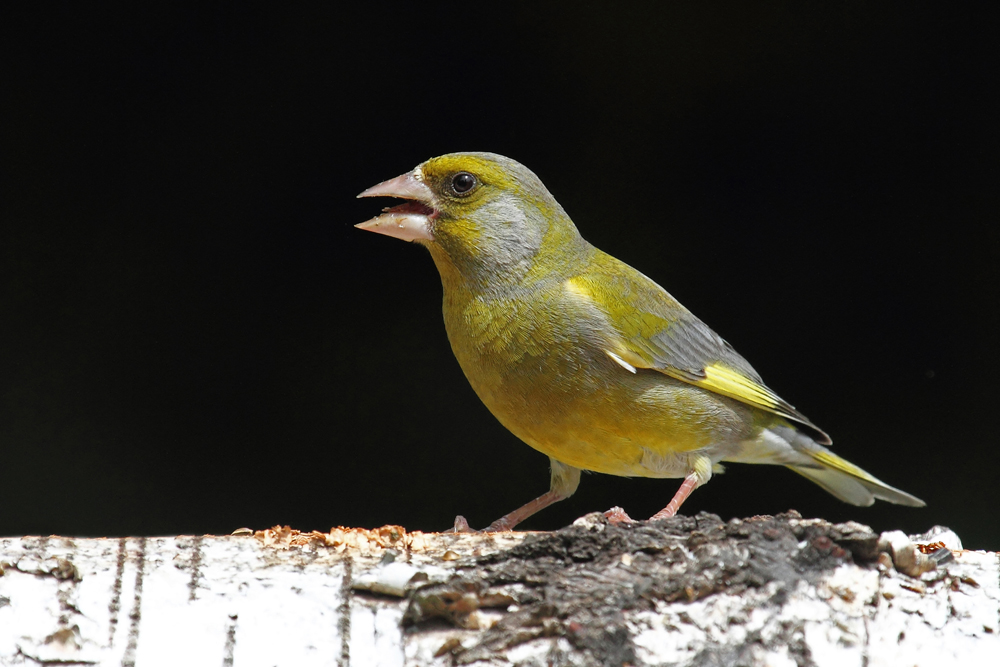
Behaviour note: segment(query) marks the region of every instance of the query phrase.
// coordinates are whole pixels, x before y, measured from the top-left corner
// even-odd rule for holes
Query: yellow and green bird
[[[765,385],[755,370],[733,348],[650,278],[585,241],[568,215],[532,171],[509,158],[489,153],[454,153],[430,159],[409,172],[363,191],[359,197],[394,197],[408,200],[357,227],[421,244],[429,250],[443,281],[443,315],[453,352],[477,395],[506,429],[551,459],[551,490],[489,525],[488,531],[509,530],[535,512],[576,492],[582,469],[615,475],[685,479],[672,501],[652,519],[672,516],[695,487],[705,484],[723,461],[785,465],[849,504],[870,505],[877,498],[904,505],[923,506],[922,500],[888,485],[829,451],[830,437]],[[608,514],[617,521],[632,520],[617,507]],[[455,527],[468,528],[460,516]]]

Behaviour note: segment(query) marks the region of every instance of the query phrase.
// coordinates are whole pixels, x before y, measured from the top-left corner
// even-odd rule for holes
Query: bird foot
[[[461,515],[456,515],[454,522],[453,527],[443,532],[446,533],[471,533],[478,532],[471,528],[465,517]]]
[[[481,530],[472,529],[464,516],[458,515],[455,519],[453,527],[443,532],[446,533],[484,533],[507,532],[511,531],[512,527],[509,520],[504,517],[495,521],[486,528]]]
[[[604,513],[604,515],[610,523],[617,525],[635,523],[635,521],[626,513],[624,509],[616,505]]]

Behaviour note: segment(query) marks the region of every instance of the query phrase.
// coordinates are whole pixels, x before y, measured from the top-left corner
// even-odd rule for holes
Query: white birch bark
[[[517,625],[512,636],[487,627],[518,614],[519,582],[495,584],[450,598],[460,612],[440,618],[404,624],[404,613],[417,593],[434,602],[459,573],[468,581],[480,571],[468,563],[492,553],[502,568],[505,551],[541,534],[459,535],[408,533],[395,526],[373,531],[338,529],[328,534],[300,534],[284,529],[230,536],[96,539],[33,537],[0,539],[0,665],[230,666],[417,665],[488,664],[489,660],[520,664],[602,664],[583,641],[575,641],[576,621],[552,617]],[[951,537],[955,560],[916,577],[898,573],[887,557],[865,563],[843,562],[809,580],[777,581],[730,592],[724,589],[679,600],[655,599],[623,612],[622,654],[634,665],[691,664],[727,664],[860,666],[1000,664],[1000,564],[997,553],[962,551]],[[604,583],[617,576],[628,587],[630,572],[659,553],[648,549],[630,551],[627,542],[596,575]],[[564,540],[586,540],[588,534],[613,530],[592,517]],[[683,566],[696,550],[678,540],[671,567]]]

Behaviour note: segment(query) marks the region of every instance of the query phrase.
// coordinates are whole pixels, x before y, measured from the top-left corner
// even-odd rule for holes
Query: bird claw
[[[495,521],[486,528],[482,530],[478,530],[472,529],[464,516],[458,515],[455,519],[453,527],[443,532],[446,533],[485,533],[508,532],[512,529],[505,517]]]
[[[604,515],[610,523],[617,525],[636,523],[626,512],[624,509],[616,505],[604,513]]]
[[[446,533],[470,533],[479,532],[472,529],[463,515],[456,515],[454,522],[453,527],[443,532]]]

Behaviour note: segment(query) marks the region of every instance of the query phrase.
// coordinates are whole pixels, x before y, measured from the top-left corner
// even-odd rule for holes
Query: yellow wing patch
[[[718,364],[713,364],[704,368],[705,378],[691,383],[748,404],[763,408],[770,411],[774,411],[781,406],[782,401],[772,392],[765,387],[737,372]]]
[[[692,378],[663,371],[678,378],[755,407],[761,408],[779,416],[787,418],[814,429],[817,442],[821,444],[831,444],[829,436],[816,426],[792,406],[766,387],[734,370],[715,362],[703,368],[704,378]],[[851,474],[857,474],[852,470],[847,470],[850,464],[837,458],[840,464],[822,462]]]
[[[604,353],[627,372],[636,373],[638,369],[652,369],[674,378],[797,422],[814,430],[817,442],[828,445],[830,438],[793,407],[761,383],[715,360],[698,369],[700,359],[711,355],[711,344],[723,345],[721,339],[713,338],[708,333],[708,350],[695,348],[693,354],[685,354],[672,351],[662,336],[673,326],[683,325],[642,309],[635,309],[619,303],[615,326],[608,322],[608,332],[617,329],[617,336],[613,335],[605,342]],[[601,286],[582,276],[574,276],[562,281],[566,293],[601,312],[606,318],[611,319],[609,312],[617,302],[612,298],[602,298]],[[686,344],[682,336],[674,342],[682,347]],[[676,309],[683,309],[678,303]],[[671,298],[663,292],[665,298]]]

